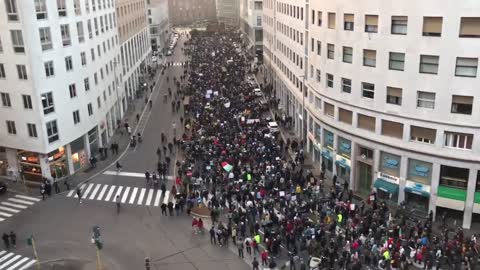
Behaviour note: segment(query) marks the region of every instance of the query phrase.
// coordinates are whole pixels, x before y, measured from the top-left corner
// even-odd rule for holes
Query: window
[[[15,122],[13,121],[7,120],[6,122],[7,128],[7,132],[10,134],[15,135],[16,133],[16,129]]]
[[[313,65],[310,65],[310,70],[309,68],[310,74],[310,78],[313,78],[314,74],[314,69]]]
[[[324,114],[331,117],[334,117],[335,106],[332,104],[325,102],[324,103]]]
[[[391,87],[387,86],[387,92],[386,103],[391,104],[397,105],[401,105],[402,103],[402,89],[400,88]]]
[[[57,0],[57,5],[58,15],[61,17],[65,17],[67,16],[67,12],[65,0]]]
[[[334,84],[334,76],[331,74],[326,73],[328,74],[326,74],[327,80],[327,87],[332,88],[333,88]]]
[[[443,19],[442,17],[424,17],[423,20],[423,36],[430,36],[439,37],[441,36]]]
[[[44,110],[44,114],[48,114],[55,111],[54,109],[54,105],[53,96],[52,92],[48,92],[41,95],[42,105],[42,106]]]
[[[76,88],[75,84],[71,84],[70,83],[69,88],[70,97],[73,98],[77,96],[76,89]]]
[[[257,25],[255,26],[262,26],[262,17],[261,16],[257,16]]]
[[[373,99],[374,97],[374,88],[375,90],[374,84],[362,82],[362,95],[363,97]]]
[[[402,71],[404,70],[405,58],[405,54],[403,53],[390,52],[389,55],[389,69],[392,70],[397,70]]]
[[[87,107],[88,113],[89,116],[93,115],[93,108],[91,103],[88,103]]]
[[[25,110],[26,109],[33,109],[33,107],[31,97],[30,95],[22,95],[22,98]]]
[[[353,55],[353,48],[351,47],[345,47],[344,45],[343,50],[343,62],[348,63],[352,63]]]
[[[98,108],[101,108],[101,100],[100,96],[98,97],[97,98],[97,104]]]
[[[364,66],[375,67],[376,65],[376,51],[374,50],[368,50],[364,49],[363,52],[364,56],[363,57],[363,64]]]
[[[2,105],[5,107],[11,107],[11,102],[9,93],[5,93],[3,92],[1,93],[0,93],[2,100]]]
[[[49,50],[53,48],[53,45],[51,37],[50,28],[48,27],[41,27],[43,28],[39,28],[40,41],[42,49],[42,51]]]
[[[436,130],[434,129],[427,128],[415,126],[412,125],[410,128],[410,132],[411,140],[414,141],[426,143],[430,144],[434,144],[436,135]]]
[[[382,120],[382,127],[381,134],[387,136],[396,138],[401,139],[403,138],[403,124],[401,123],[385,120]]]
[[[40,20],[41,19],[47,19],[48,16],[47,15],[46,0],[35,0],[35,6],[36,14],[36,18]]]
[[[321,71],[318,69],[316,69],[316,81],[319,82],[321,81]]]
[[[317,11],[317,26],[321,26],[322,24],[322,13],[321,11]]]
[[[71,39],[70,35],[69,26],[68,24],[64,24],[60,26],[61,32],[62,42],[64,47],[66,46],[70,46],[71,44]]]
[[[8,21],[18,21],[19,19],[18,13],[16,0],[5,0],[5,4]]]
[[[75,15],[81,15],[81,11],[80,0],[73,0],[74,8]]]
[[[25,65],[16,65],[18,77],[21,80],[27,80],[28,78],[27,74],[26,67]]]
[[[473,135],[474,134],[469,134],[452,132],[446,131],[445,133],[445,137],[444,146],[453,148],[468,149],[472,149]]]
[[[94,74],[94,82],[96,86],[98,83],[98,76],[96,72]]]
[[[3,53],[3,47],[2,42],[0,37],[0,53]]]
[[[478,62],[478,58],[467,58],[457,57],[456,61],[455,76],[468,77],[476,77],[477,73]]]
[[[321,55],[321,41],[318,41],[317,39],[317,55]]]
[[[439,58],[439,56],[425,55],[421,55],[420,58],[420,73],[434,74],[438,74]]]
[[[434,109],[435,107],[435,93],[431,92],[427,92],[419,91],[417,93],[417,108],[423,108]]]
[[[91,21],[89,18],[87,21],[87,27],[89,35],[89,38],[92,39],[93,37],[92,28]]]
[[[82,66],[85,66],[87,63],[86,54],[85,52],[81,52],[80,57],[81,55],[81,62]]]
[[[77,29],[78,41],[79,43],[83,43],[85,40],[84,34],[83,21],[82,23],[81,21],[76,23]]]
[[[335,29],[336,24],[335,19],[336,21],[336,14],[334,13],[328,13],[328,28],[331,29]]]
[[[357,116],[357,122],[358,128],[370,131],[375,132],[376,122],[376,118],[358,113]]]
[[[334,44],[327,44],[327,58],[330,59],[334,59]]]
[[[312,10],[311,24],[315,24],[315,10]]]
[[[73,114],[73,118],[74,124],[78,124],[80,121],[80,119],[79,110],[77,110],[72,113]]]
[[[407,33],[408,16],[392,16],[391,23],[391,34],[404,35],[408,34]]]
[[[339,108],[339,121],[348,124],[352,125],[352,111],[347,110],[342,108]]]
[[[54,121],[47,122],[46,125],[47,132],[48,142],[51,143],[58,140],[59,138],[57,124],[56,120],[52,120]]]
[[[66,58],[65,56],[65,61],[66,69],[67,71],[71,71],[73,69],[73,65],[72,58],[71,56],[67,56]]]
[[[93,48],[91,48],[91,58],[93,62],[95,59],[95,52]]]
[[[311,51],[314,52],[315,50],[315,42],[314,38],[311,38]]]
[[[317,110],[321,110],[322,106],[322,103],[320,98],[316,97],[315,98],[315,109]]]
[[[349,31],[354,31],[354,14],[344,14],[344,30]]]
[[[34,138],[38,137],[37,134],[36,125],[31,123],[27,123],[27,127],[28,133],[30,137],[34,137]]]
[[[0,77],[1,79],[5,79],[6,77],[5,69],[4,68],[4,64],[2,63],[0,63]]]
[[[479,38],[480,36],[480,17],[462,17],[461,20],[460,28],[460,32],[459,36],[461,37],[472,38]]]
[[[378,15],[366,15],[365,18],[365,32],[372,33],[377,33],[378,31]]]
[[[85,91],[89,91],[90,89],[89,78],[85,78],[84,81],[84,87]]]
[[[452,99],[451,113],[463,114],[470,115],[472,114],[473,100],[473,96],[466,96],[454,95],[453,94]]]
[[[12,45],[15,53],[25,53],[25,49],[24,44],[22,32],[21,30],[10,30],[12,42]]]
[[[53,61],[49,61],[44,63],[46,77],[54,76],[54,70]]]
[[[351,93],[351,79],[343,78],[341,79],[342,85],[342,91],[346,93]]]

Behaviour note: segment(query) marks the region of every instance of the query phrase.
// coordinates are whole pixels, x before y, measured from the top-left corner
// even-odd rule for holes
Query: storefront
[[[0,176],[8,176],[8,162],[6,154],[6,150],[4,147],[0,147]]]
[[[351,141],[348,140],[341,137],[338,137],[338,143],[336,159],[335,161],[337,176],[345,181],[350,182],[351,159]]]
[[[90,146],[90,152],[91,156],[98,154],[99,144],[99,142],[98,129],[96,125],[95,127],[91,129],[88,133],[88,139]]]
[[[429,204],[431,176],[432,172],[432,163],[425,162],[418,160],[413,159],[409,159],[408,164],[406,184],[405,190],[405,201],[409,206],[428,213]]]
[[[356,172],[355,191],[363,198],[365,198],[371,193],[373,176],[373,160],[374,154],[373,150],[359,145],[356,157]]]
[[[467,197],[466,192],[469,174],[469,169],[463,168],[454,167],[442,165],[440,172],[440,180],[437,192],[438,197],[437,198],[436,206],[446,208],[451,210],[464,211],[465,207],[466,197]],[[457,215],[460,213],[456,213]]]
[[[68,166],[68,161],[64,146],[59,148],[53,151],[48,154],[48,160],[50,168],[50,171],[52,178],[57,179],[65,177],[69,175]]]
[[[84,136],[82,136],[74,140],[71,144],[70,142],[71,152],[71,156],[73,163],[73,168],[75,172],[79,170],[88,164],[88,160],[87,155],[85,149],[85,143]]]
[[[40,158],[38,153],[30,152],[20,150],[17,151],[18,159],[20,165],[20,169],[22,173],[25,180],[30,181],[41,182],[42,180],[42,171],[40,163]]]
[[[319,124],[315,123],[314,124],[313,130],[314,132],[314,136],[313,153],[314,161],[316,162],[320,162],[321,158],[321,153],[322,149],[321,142],[321,128]]]
[[[334,141],[334,137],[333,133],[329,131],[324,129],[324,142],[323,146],[322,157],[323,157],[322,162],[324,162],[326,170],[330,173],[333,173],[333,159]]]
[[[385,152],[381,152],[380,161],[379,165],[377,178],[374,185],[377,189],[377,196],[381,199],[388,200],[392,202],[397,203],[398,199],[399,183],[400,167],[401,157],[397,155],[392,154]]]

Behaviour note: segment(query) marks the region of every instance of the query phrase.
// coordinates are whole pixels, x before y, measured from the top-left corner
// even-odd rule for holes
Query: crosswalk
[[[105,175],[110,175],[119,176],[132,177],[141,178],[145,179],[145,173],[128,172],[124,172],[112,171],[108,170],[102,173]],[[171,176],[166,176],[167,181],[168,180],[172,180],[173,178],[173,176],[169,175]]]
[[[28,269],[36,263],[36,260],[31,258],[22,256],[9,251],[3,250],[4,251],[0,251],[0,270],[24,270]]]
[[[170,64],[170,66],[181,66],[185,63],[181,62],[172,62],[168,64]]]
[[[0,222],[5,221],[7,217],[8,218],[12,217],[13,215],[18,213],[22,211],[35,204],[35,203],[40,201],[41,199],[29,196],[20,195],[16,195],[0,202]],[[3,269],[0,266],[0,270]]]
[[[174,202],[174,198],[171,198],[171,192],[167,189],[163,195],[163,191],[159,189],[122,186],[90,183],[88,184],[84,184],[80,187],[82,199],[110,202],[115,202],[115,198],[119,196],[120,204],[141,205],[158,207],[163,203],[167,204],[171,201]],[[65,196],[78,199],[75,188]]]

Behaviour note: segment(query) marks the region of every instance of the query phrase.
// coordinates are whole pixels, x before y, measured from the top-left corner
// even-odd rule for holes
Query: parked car
[[[5,183],[1,181],[0,182],[0,195],[5,194],[7,190],[7,186],[6,183]]]

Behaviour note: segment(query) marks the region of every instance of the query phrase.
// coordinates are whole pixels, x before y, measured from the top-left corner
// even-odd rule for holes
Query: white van
[[[268,127],[271,133],[275,133],[280,131],[278,126],[277,122],[271,121],[273,122],[268,122]]]
[[[261,97],[263,94],[260,88],[256,88],[252,91],[254,92],[254,96]]]

